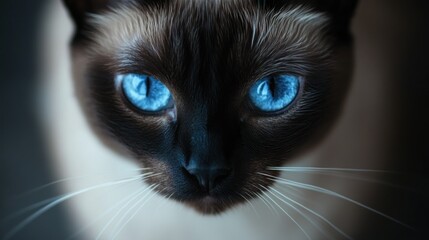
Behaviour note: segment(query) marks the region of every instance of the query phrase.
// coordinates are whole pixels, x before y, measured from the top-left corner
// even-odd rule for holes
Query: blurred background
[[[3,0],[0,3],[0,21],[2,34],[0,48],[1,68],[0,107],[0,199],[0,237],[4,236],[5,232],[11,228],[10,220],[2,220],[16,211],[32,204],[37,200],[44,199],[60,194],[55,188],[50,188],[45,191],[39,192],[30,198],[19,197],[22,193],[51,181],[54,179],[49,165],[47,145],[44,140],[38,105],[39,87],[38,83],[42,64],[40,54],[42,23],[48,1],[43,0],[37,1],[25,0],[21,1]],[[69,223],[65,210],[60,207],[46,215],[46,221],[37,221],[19,235],[16,239],[66,239],[70,234]],[[11,221],[16,224],[16,218]]]
[[[388,209],[390,214],[418,228],[416,235],[403,229],[369,221],[359,228],[358,239],[429,239],[429,234],[425,228],[429,222],[427,218],[429,211],[428,203],[429,121],[429,10],[427,1],[415,0],[410,1],[388,0],[362,0],[358,9],[354,29],[357,38],[364,42],[375,45],[374,50],[381,55],[382,65],[389,70],[385,87],[390,92],[388,100],[391,114],[385,120],[390,129],[386,143],[389,150],[388,155],[389,169],[406,173],[401,179],[392,179],[418,190],[419,194],[399,190],[386,191],[378,195],[377,207]],[[49,161],[49,151],[44,136],[37,98],[41,71],[40,50],[43,28],[42,23],[46,13],[46,5],[49,1],[15,0],[1,0],[0,5],[0,22],[1,26],[0,63],[1,76],[0,99],[0,237],[16,223],[16,219],[4,219],[8,216],[34,203],[36,199],[43,199],[58,195],[60,191],[54,187],[32,194],[30,198],[23,198],[21,194],[36,187],[55,180]],[[65,208],[57,207],[48,212],[41,221],[35,221],[24,229],[14,239],[67,239],[74,231]]]

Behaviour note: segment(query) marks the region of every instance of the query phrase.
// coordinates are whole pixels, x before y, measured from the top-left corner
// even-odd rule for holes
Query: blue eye
[[[271,77],[266,77],[259,80],[251,86],[249,93],[249,97],[254,106],[260,110],[267,112],[272,112],[280,110],[286,107],[291,104],[298,94],[299,90],[299,77],[292,75],[281,75],[277,76]]]
[[[136,107],[142,110],[152,112],[156,112],[164,110],[171,107],[172,97],[171,93],[166,86],[157,79],[151,76],[146,75],[142,74],[126,74],[124,75],[117,75],[117,79],[121,82],[123,91],[127,99]]]

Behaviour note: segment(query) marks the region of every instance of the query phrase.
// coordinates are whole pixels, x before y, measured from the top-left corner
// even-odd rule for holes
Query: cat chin
[[[190,207],[197,211],[199,213],[205,215],[218,215],[225,212],[233,206],[237,204],[238,203],[230,201],[226,201],[219,199],[215,198],[211,196],[206,196],[198,200],[186,201],[185,204]]]

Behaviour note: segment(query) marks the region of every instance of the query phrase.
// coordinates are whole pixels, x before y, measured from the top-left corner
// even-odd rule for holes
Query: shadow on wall
[[[399,185],[408,186],[412,189],[416,189],[419,193],[397,190],[399,189],[384,190],[374,208],[379,209],[387,209],[398,219],[402,219],[417,229],[419,237],[427,236],[425,222],[425,217],[429,212],[427,204],[429,191],[428,167],[429,151],[429,127],[427,127],[429,116],[427,112],[429,100],[428,96],[429,88],[429,61],[425,60],[429,54],[429,19],[427,13],[429,6],[426,1],[392,1],[386,0],[372,1],[366,0],[361,2],[361,22],[356,23],[356,32],[363,32],[378,47],[377,51],[383,52],[383,61],[371,67],[383,67],[387,69],[385,88],[390,92],[389,112],[393,113],[384,124],[392,126],[386,137],[386,143],[389,150],[386,157],[388,167],[402,173],[407,173],[395,180]],[[399,228],[393,229],[382,222],[373,222],[369,221],[358,235],[360,239],[414,239],[409,232]]]
[[[37,54],[39,45],[37,39],[39,39],[40,22],[46,1],[37,1],[25,0],[21,1],[3,0],[0,4],[0,21],[2,33],[0,55],[1,76],[0,99],[1,110],[0,119],[0,192],[1,199],[0,214],[1,219],[37,201],[60,194],[55,188],[50,188],[29,197],[17,197],[32,188],[42,185],[53,180],[49,169],[46,149],[43,140],[40,124],[37,119],[37,112],[35,100],[37,93],[37,79],[39,68],[38,58]],[[44,221],[36,221],[13,239],[65,239],[70,235],[69,222],[66,217],[65,210],[60,207],[43,216]],[[12,219],[8,225],[4,221],[0,221],[0,237],[4,235],[8,230],[22,218]]]

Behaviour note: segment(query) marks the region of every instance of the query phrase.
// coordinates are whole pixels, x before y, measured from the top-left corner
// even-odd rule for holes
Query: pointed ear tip
[[[84,2],[86,1],[82,1],[68,0],[61,0],[62,2],[65,6],[67,8],[71,11],[72,10],[78,8],[79,4],[81,6],[84,6]]]
[[[66,9],[67,9],[77,28],[81,28],[85,26],[88,13],[96,13],[101,11],[106,8],[109,2],[109,0],[62,0],[63,3]]]

